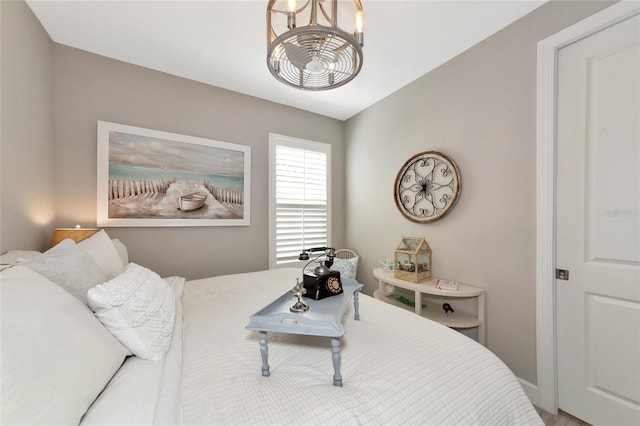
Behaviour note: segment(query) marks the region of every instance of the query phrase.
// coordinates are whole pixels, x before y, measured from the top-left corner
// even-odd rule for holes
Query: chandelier
[[[364,16],[360,0],[270,0],[267,9],[267,62],[269,70],[275,78],[286,84],[300,89],[316,91],[337,88],[351,81],[361,70],[363,59],[363,26]]]

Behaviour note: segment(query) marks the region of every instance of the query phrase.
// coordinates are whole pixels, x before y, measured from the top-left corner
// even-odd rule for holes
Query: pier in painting
[[[199,181],[173,178],[169,179],[152,179],[148,180],[120,179],[109,180],[109,218],[149,218],[160,219],[164,218],[207,219],[235,219],[242,218],[244,201],[242,188],[234,187],[222,187],[214,185],[206,179]],[[180,199],[195,194],[205,197],[204,203],[199,207],[187,210],[180,208]],[[191,208],[198,205],[194,204]]]

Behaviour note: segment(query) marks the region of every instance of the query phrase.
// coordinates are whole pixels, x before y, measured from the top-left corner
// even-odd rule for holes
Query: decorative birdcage
[[[415,283],[427,280],[432,277],[432,251],[425,238],[419,237],[403,237],[395,252],[394,273],[394,277],[400,279],[410,281]]]

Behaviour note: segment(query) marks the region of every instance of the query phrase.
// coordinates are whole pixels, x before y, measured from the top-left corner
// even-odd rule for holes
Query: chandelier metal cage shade
[[[316,91],[337,88],[351,81],[361,71],[363,60],[363,26],[364,16],[360,0],[270,0],[267,9],[267,64],[270,71],[275,78],[288,85],[299,89]]]

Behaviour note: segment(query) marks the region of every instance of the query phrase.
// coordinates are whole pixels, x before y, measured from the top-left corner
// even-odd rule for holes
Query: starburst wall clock
[[[458,167],[452,159],[442,153],[434,151],[428,151],[415,155],[405,162],[397,175],[394,188],[394,195],[396,206],[407,219],[419,223],[427,223],[435,221],[445,216],[454,206],[458,200],[461,188],[461,182]]]

